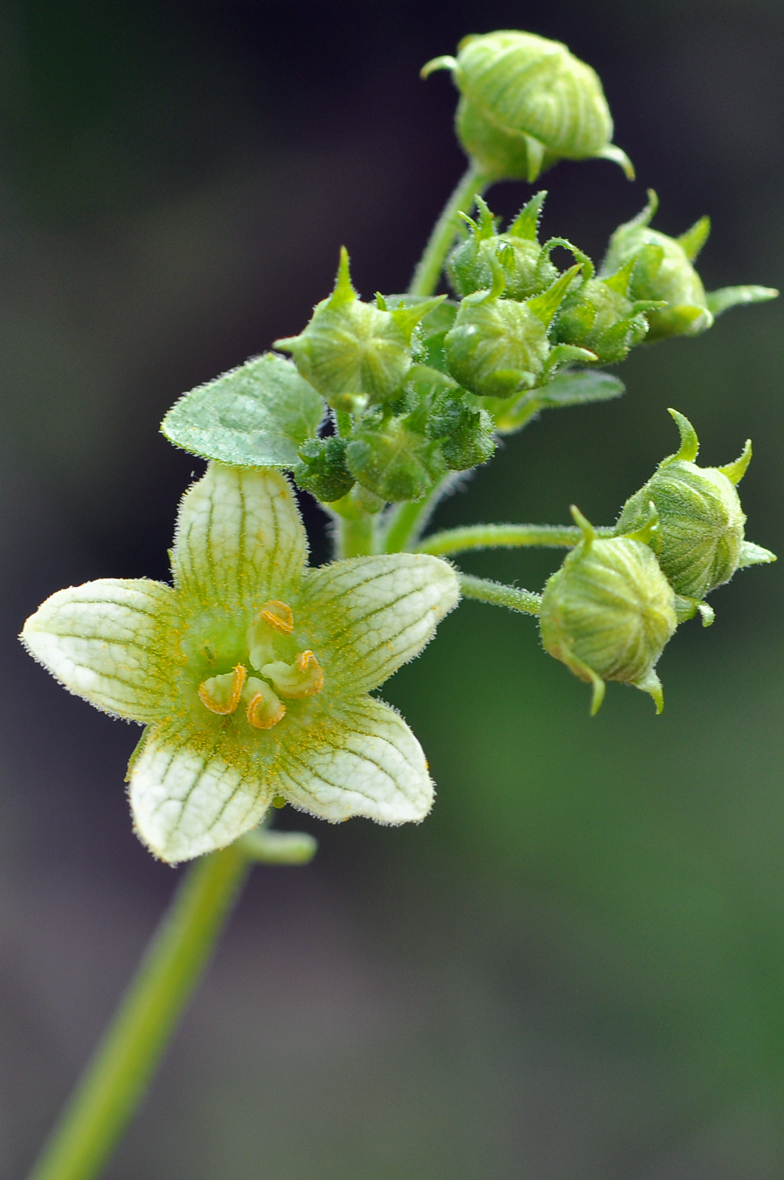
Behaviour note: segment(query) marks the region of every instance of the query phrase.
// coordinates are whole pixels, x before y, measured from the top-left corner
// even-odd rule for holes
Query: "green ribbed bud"
[[[611,238],[601,272],[602,276],[611,276],[635,259],[629,296],[634,300],[665,301],[666,307],[647,313],[649,341],[677,335],[695,336],[710,328],[718,315],[733,306],[775,298],[779,293],[774,289],[756,286],[730,287],[707,293],[693,263],[710,233],[710,219],[704,216],[677,239],[650,228],[650,223],[658,207],[658,198],[654,190],[648,190],[649,202],[640,214],[617,229]]]
[[[435,400],[426,424],[427,437],[441,441],[441,453],[448,468],[457,471],[465,470],[486,462],[491,458],[496,448],[493,421],[487,411],[470,404],[467,395],[461,390],[444,390]]]
[[[438,57],[422,68],[424,78],[437,69],[450,69],[461,96],[456,117],[457,135],[466,152],[490,180],[523,179],[533,183],[541,172],[563,158],[578,160],[597,157],[618,162],[631,180],[635,174],[626,154],[612,144],[613,124],[599,77],[590,67],[571,54],[565,45],[533,34],[512,30],[504,30],[482,35],[466,36],[459,44],[457,57]]]
[[[299,372],[336,410],[355,411],[393,399],[412,363],[412,334],[419,321],[445,298],[440,297],[390,311],[381,297],[373,305],[360,301],[351,283],[348,254],[343,247],[335,287],[332,296],[316,305],[311,321],[299,336],[276,340],[274,347],[291,352]]]
[[[737,462],[718,468],[701,468],[695,462],[699,447],[697,435],[688,419],[671,409],[681,436],[681,446],[677,453],[664,459],[650,480],[625,503],[616,528],[619,534],[639,527],[650,503],[655,504],[661,528],[651,542],[663,571],[678,595],[699,602],[712,590],[729,580],[738,568],[776,560],[769,551],[744,540],[745,517],[736,488],[747,468],[752,454],[750,440]]]
[[[501,298],[505,288],[505,270],[497,260],[493,260],[493,288],[470,295],[462,301],[453,326],[445,337],[445,355],[448,372],[460,385],[476,395],[505,398],[519,391],[545,384],[559,364],[575,361],[590,362],[596,359],[594,353],[568,345],[551,346],[548,330],[569,287],[582,265],[577,264],[564,273],[545,293],[523,302]]]
[[[633,535],[600,540],[590,524],[574,506],[571,513],[583,532],[583,541],[567,556],[561,568],[546,582],[540,610],[541,639],[546,650],[593,687],[591,713],[596,714],[603,700],[606,680],[617,680],[634,686],[652,695],[658,713],[663,707],[662,687],[654,667],[677,626],[675,595],[647,542],[657,527],[655,514],[649,516],[644,527]]]
[[[645,313],[662,306],[661,302],[630,299],[630,287],[637,258],[633,258],[615,274],[605,279],[590,278],[578,288],[568,293],[561,306],[553,331],[554,340],[583,347],[596,354],[599,364],[611,364],[623,361],[632,348],[644,340],[648,331],[648,322]]]
[[[306,440],[299,449],[300,462],[293,470],[294,479],[300,488],[309,492],[323,502],[330,503],[339,500],[353,488],[354,480],[346,465],[346,440],[336,436]]]
[[[537,228],[546,192],[541,190],[527,203],[505,233],[496,233],[495,220],[482,197],[475,198],[480,214],[477,222],[463,214],[469,229],[468,237],[454,248],[447,262],[447,270],[452,287],[461,299],[479,290],[493,287],[493,260],[499,260],[504,269],[506,281],[504,297],[520,301],[542,292],[558,278],[558,271],[550,259],[548,248],[561,243],[557,240],[543,247],[538,241]]]
[[[354,431],[348,443],[346,454],[349,470],[361,485],[385,501],[394,502],[421,500],[447,470],[437,441],[429,439],[411,425],[407,418],[388,418],[377,425],[367,424]]]

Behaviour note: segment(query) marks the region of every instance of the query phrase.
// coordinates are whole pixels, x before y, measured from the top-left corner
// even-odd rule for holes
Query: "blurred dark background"
[[[121,780],[136,734],[66,694],[24,655],[15,638],[25,617],[54,589],[100,576],[164,576],[176,502],[199,465],[164,441],[156,425],[177,395],[299,329],[332,283],[340,243],[347,244],[361,294],[402,289],[440,207],[464,166],[450,126],[456,95],[446,74],[419,82],[418,67],[468,33],[516,26],[563,40],[602,74],[620,143],[638,166],[634,185],[608,162],[563,163],[546,176],[545,234],[566,235],[599,258],[609,232],[643,206],[648,184],[660,191],[659,229],[678,234],[708,211],[715,229],[699,265],[708,287],[753,282],[784,287],[784,7],[777,0],[505,2],[228,2],[7,0],[0,11],[0,514],[4,726],[0,766],[0,1175],[19,1180],[94,1043],[178,877],[150,858],[132,834]],[[449,619],[426,654],[385,687],[425,744],[439,789],[435,811],[421,827],[388,831],[358,820],[335,829],[283,811],[279,823],[318,832],[321,852],[310,868],[257,870],[149,1098],[107,1172],[111,1180],[306,1180],[775,1180],[784,1174],[784,793],[781,774],[783,566],[748,570],[714,595],[716,627],[684,626],[660,662],[668,706],[659,719],[646,696],[611,685],[601,715],[588,719],[589,690],[539,649],[534,621],[470,603]],[[707,463],[730,462],[751,434],[756,455],[742,488],[750,539],[782,552],[783,306],[732,311],[702,338],[641,349],[619,370],[629,388],[623,401],[544,416],[439,509],[438,524],[494,519],[564,522],[571,501],[605,524],[677,441],[667,405],[694,419]],[[558,554],[475,555],[465,568],[539,588]],[[513,214],[531,190],[502,184],[490,196],[496,211]],[[315,561],[326,558],[322,519],[310,514]]]

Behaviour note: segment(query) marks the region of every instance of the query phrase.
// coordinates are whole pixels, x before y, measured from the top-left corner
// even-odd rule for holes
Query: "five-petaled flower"
[[[422,819],[430,809],[434,790],[421,746],[403,719],[389,706],[367,694],[428,643],[438,622],[459,600],[458,582],[450,565],[434,557],[409,554],[367,556],[306,569],[307,537],[290,486],[279,472],[258,468],[231,468],[214,463],[182,499],[172,556],[173,586],[147,580],[103,579],[53,594],[25,624],[22,639],[29,651],[70,690],[107,712],[148,726],[129,768],[129,794],[138,834],[154,853],[173,864],[227,845],[257,824],[275,797],[333,822],[359,814],[389,825]]]

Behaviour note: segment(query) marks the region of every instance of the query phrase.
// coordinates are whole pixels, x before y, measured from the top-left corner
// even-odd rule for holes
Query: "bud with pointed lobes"
[[[562,303],[553,331],[554,340],[584,347],[596,354],[599,364],[612,364],[623,361],[631,349],[643,341],[648,333],[647,313],[665,305],[662,301],[634,300],[630,297],[632,277],[637,258],[632,258],[615,274],[603,279],[589,278],[577,289],[569,292]]]
[[[351,283],[348,252],[342,247],[336,284],[331,296],[317,304],[309,324],[298,336],[276,340],[274,346],[291,353],[301,376],[311,383],[334,409],[349,411],[360,410],[393,398],[412,363],[412,334],[419,321],[446,297],[441,296],[418,303],[412,307],[389,310],[380,296],[375,305],[360,301]]]
[[[647,313],[649,341],[676,335],[694,336],[710,328],[717,316],[731,307],[745,303],[765,301],[777,297],[776,289],[752,285],[724,288],[707,293],[693,264],[710,233],[710,220],[706,215],[676,239],[649,227],[658,206],[658,196],[653,190],[648,190],[649,203],[636,217],[619,227],[612,235],[602,267],[601,276],[611,276],[634,259],[630,295],[633,300],[663,300],[667,306]]]
[[[556,244],[562,244],[560,238],[541,246],[537,236],[538,221],[546,194],[544,190],[535,195],[523,208],[505,233],[497,234],[495,220],[486,203],[480,196],[476,198],[479,214],[478,222],[462,214],[469,227],[468,238],[457,245],[448,259],[447,270],[452,287],[460,298],[493,285],[493,260],[500,261],[505,271],[506,285],[503,294],[505,298],[523,300],[545,290],[558,278],[558,271],[550,260],[549,251]]]
[[[465,150],[488,180],[523,179],[532,184],[541,172],[562,159],[606,158],[618,163],[632,180],[635,172],[626,154],[612,143],[613,123],[598,74],[561,43],[516,30],[503,30],[487,34],[466,36],[459,44],[457,58],[446,56],[434,59],[421,70],[424,78],[437,69],[450,69],[461,96],[456,117],[457,135]]]
[[[542,643],[546,651],[566,664],[577,677],[593,685],[591,713],[596,714],[604,697],[606,679],[628,683],[651,694],[658,714],[663,708],[662,687],[654,667],[677,626],[675,595],[647,542],[657,529],[656,513],[650,511],[645,526],[633,534],[600,540],[591,525],[573,505],[572,516],[583,531],[583,540],[566,558],[562,566],[546,583],[539,614]]]
[[[371,419],[353,431],[347,446],[346,455],[349,470],[359,484],[386,502],[420,501],[446,473],[447,469],[438,442],[430,439],[417,429],[414,414],[406,417],[389,417],[376,422]]]
[[[716,587],[728,581],[739,568],[776,560],[774,553],[744,540],[745,517],[736,488],[745,473],[751,458],[751,443],[748,439],[739,460],[719,468],[701,468],[695,462],[699,447],[696,431],[686,417],[670,408],[681,435],[681,446],[677,453],[664,459],[650,480],[625,503],[616,528],[619,534],[639,527],[650,503],[655,505],[661,526],[651,543],[660,565],[677,595],[699,602]]]
[[[353,487],[354,479],[346,466],[346,440],[337,436],[332,436],[325,438],[315,438],[306,440],[299,448],[300,463],[293,469],[293,476],[298,486],[325,503],[332,503],[344,497]]]
[[[440,440],[440,450],[447,467],[452,470],[462,471],[487,462],[492,456],[496,448],[493,420],[486,410],[470,404],[468,396],[461,390],[447,390],[442,392],[435,398],[426,422],[425,432],[428,438]]]
[[[460,385],[476,395],[505,398],[517,392],[545,384],[559,364],[577,361],[588,363],[596,359],[595,354],[582,348],[569,345],[551,346],[548,330],[569,287],[581,268],[580,262],[565,272],[545,293],[523,302],[502,298],[505,287],[505,272],[499,261],[493,259],[493,288],[472,294],[462,301],[453,325],[445,338],[445,354],[448,371]]]

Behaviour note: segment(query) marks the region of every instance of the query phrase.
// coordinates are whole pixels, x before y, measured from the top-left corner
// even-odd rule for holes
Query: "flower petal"
[[[190,488],[181,501],[172,557],[172,566],[177,589],[203,603],[247,604],[271,597],[273,588],[277,597],[297,584],[307,557],[307,538],[291,487],[283,475],[275,470],[260,468],[235,468],[212,462],[201,480]]]
[[[206,745],[162,729],[150,731],[143,748],[131,767],[129,795],[137,832],[143,842],[161,859],[174,864],[226,846],[259,823],[274,795],[263,773],[233,765],[222,756],[219,744]]]
[[[337,684],[344,683],[353,691],[364,691],[378,686],[403,664],[415,657],[433,636],[438,623],[457,604],[460,595],[458,582],[452,567],[440,559],[425,555],[399,553],[350,559],[307,572],[299,607],[313,633],[313,649],[324,665],[325,675]]]
[[[413,732],[399,714],[383,702],[363,696],[338,708],[328,717],[304,731],[298,744],[284,748],[276,768],[275,789],[295,806],[322,818],[335,822],[363,815],[386,825],[423,820],[432,806],[434,791],[423,751]]]
[[[177,617],[175,595],[169,586],[149,580],[101,579],[54,593],[25,624],[21,638],[29,652],[69,690],[109,713],[145,723],[158,721],[171,712],[172,700],[170,668]]]

